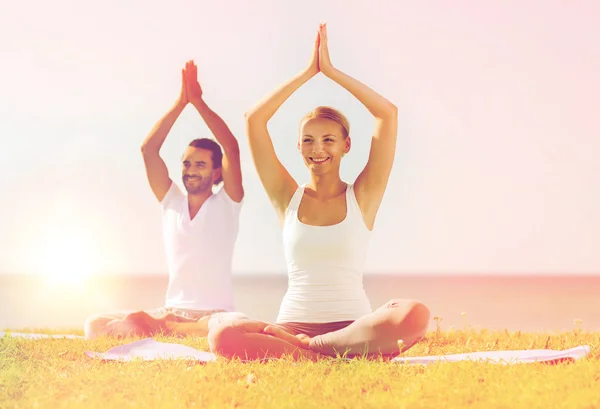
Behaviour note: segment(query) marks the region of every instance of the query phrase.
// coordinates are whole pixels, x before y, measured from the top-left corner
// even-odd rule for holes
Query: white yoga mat
[[[130,361],[141,359],[146,361],[172,359],[178,359],[191,360],[199,362],[208,362],[216,360],[215,355],[209,352],[200,351],[185,345],[170,343],[165,343],[156,341],[151,338],[147,338],[135,342],[119,346],[112,348],[105,353],[86,351],[86,355],[93,358],[99,358],[103,360]]]
[[[392,361],[401,363],[416,364],[428,364],[440,362],[448,362],[469,361],[484,362],[498,364],[513,364],[522,363],[547,362],[566,360],[578,360],[586,356],[591,350],[590,346],[585,345],[565,350],[550,350],[546,349],[540,350],[519,350],[497,351],[489,351],[447,355],[433,356],[409,357],[396,357]]]
[[[69,334],[45,334],[35,333],[13,332],[0,332],[0,338],[7,336],[8,337],[22,338],[33,339],[83,339],[84,337],[79,335]]]
[[[561,351],[551,350],[523,350],[501,351],[491,351],[435,356],[407,357],[395,357],[392,362],[411,364],[429,364],[437,362],[477,361],[498,364],[549,362],[563,360],[577,360],[586,356],[592,349],[588,346],[579,346],[574,348]],[[209,362],[217,360],[215,355],[209,352],[200,351],[185,345],[159,342],[149,338],[112,348],[105,353],[95,352],[85,352],[88,356],[105,360],[130,361],[137,359],[149,360],[176,359],[192,360],[199,362]]]

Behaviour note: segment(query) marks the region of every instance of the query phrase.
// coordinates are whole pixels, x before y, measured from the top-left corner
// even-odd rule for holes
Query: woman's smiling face
[[[329,172],[333,170],[339,171],[342,156],[350,150],[350,138],[346,136],[343,127],[335,121],[330,119],[317,117],[305,121],[300,128],[300,132],[298,144],[298,148],[303,158],[305,164],[311,172],[321,175]]]

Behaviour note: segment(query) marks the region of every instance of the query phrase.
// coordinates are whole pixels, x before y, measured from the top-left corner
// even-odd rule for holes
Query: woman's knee
[[[208,329],[211,329],[227,322],[234,321],[247,320],[248,318],[246,315],[240,312],[219,312],[203,318],[208,321]]]
[[[428,329],[431,315],[429,308],[424,304],[417,301],[413,301],[410,306],[409,313],[407,314],[407,318],[411,325],[415,330],[416,334],[419,338],[423,337],[426,333]]]
[[[426,305],[418,301],[412,300],[392,300],[386,304],[393,310],[392,319],[395,326],[401,326],[418,336],[422,337],[426,332],[428,328],[430,319],[430,310]]]
[[[243,339],[246,332],[241,324],[243,324],[245,320],[234,320],[232,321],[228,321],[212,326],[209,330],[207,338],[210,349],[213,352],[226,357],[232,357],[236,355],[236,350],[243,346]]]

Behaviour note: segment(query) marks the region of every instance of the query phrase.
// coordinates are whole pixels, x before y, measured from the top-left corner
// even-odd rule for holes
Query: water
[[[557,331],[574,329],[574,319],[582,320],[580,327],[585,330],[600,331],[600,276],[489,276],[377,275],[365,275],[365,288],[374,308],[393,298],[412,298],[420,300],[429,306],[433,316],[442,317],[441,325],[443,329],[468,325],[479,328],[531,331]],[[162,305],[167,282],[167,276],[124,274],[120,276],[93,277],[83,284],[52,282],[43,277],[20,275],[0,275],[0,328],[80,328],[88,315],[104,311],[155,308]],[[274,320],[281,300],[286,290],[287,280],[285,275],[257,275],[235,275],[234,282],[237,308],[253,318],[268,321]]]

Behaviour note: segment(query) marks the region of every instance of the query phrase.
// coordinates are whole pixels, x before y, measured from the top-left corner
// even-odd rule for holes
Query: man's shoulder
[[[226,191],[223,185],[219,187],[217,191],[213,193],[218,202],[225,206],[233,207],[234,208],[238,208],[242,205],[242,201],[238,202],[234,201],[229,195]]]
[[[172,182],[167,192],[160,203],[161,207],[166,210],[166,209],[170,209],[177,208],[181,201],[186,199],[186,196],[176,184],[175,182]]]

